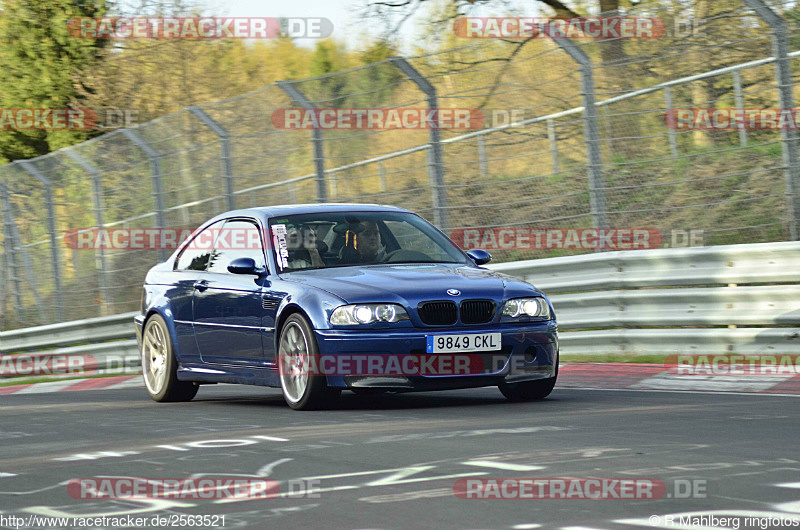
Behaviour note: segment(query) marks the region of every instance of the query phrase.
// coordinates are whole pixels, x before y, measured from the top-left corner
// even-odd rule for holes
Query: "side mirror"
[[[469,257],[478,265],[483,265],[490,262],[492,258],[491,254],[488,251],[480,249],[471,249],[466,252]]]
[[[254,259],[246,257],[234,259],[227,267],[228,271],[233,274],[239,274],[262,275],[265,273],[264,269],[257,267]]]

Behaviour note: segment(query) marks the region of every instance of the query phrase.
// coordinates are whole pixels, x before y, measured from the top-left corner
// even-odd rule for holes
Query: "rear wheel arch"
[[[169,335],[175,355],[177,361],[180,365],[181,359],[180,348],[178,347],[177,332],[175,328],[175,324],[171,317],[168,317],[156,308],[151,307],[145,315],[142,325],[142,330],[144,330],[149,320],[155,315],[160,316],[164,321],[167,327],[167,331]]]

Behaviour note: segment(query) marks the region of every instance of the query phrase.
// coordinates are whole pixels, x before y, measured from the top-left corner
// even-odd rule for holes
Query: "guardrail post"
[[[740,109],[744,108],[744,103],[743,88],[740,70],[735,70],[733,73],[733,79],[735,103],[736,107]],[[739,142],[741,147],[746,147],[748,142],[747,129],[744,127],[740,127],[738,131],[739,135]]]
[[[429,161],[429,172],[433,193],[434,222],[441,231],[447,232],[448,222],[446,192],[444,177],[444,166],[439,127],[432,127],[429,129],[431,154]],[[425,94],[429,110],[438,115],[438,102],[435,87],[425,78],[409,63],[403,57],[391,57],[388,59],[410,79]]]
[[[584,120],[585,138],[588,158],[590,202],[591,214],[594,228],[598,229],[607,228],[605,188],[603,180],[597,108],[595,104],[593,74],[591,60],[587,54],[570,39],[556,38],[555,42],[579,65],[581,73],[581,83],[584,108]]]
[[[157,229],[163,229],[166,225],[162,191],[160,154],[142,138],[130,129],[121,129],[122,134],[145,154],[149,158],[151,169],[155,207]],[[159,248],[158,251],[159,260],[164,261],[168,256],[165,248]]]
[[[742,0],[745,4],[755,11],[757,15],[771,27],[773,33],[772,37],[773,51],[775,57],[776,77],[779,90],[779,102],[781,109],[794,109],[792,91],[793,85],[789,55],[789,47],[787,25],[786,21],[776,13],[762,0]],[[793,241],[800,239],[800,233],[797,226],[800,221],[800,199],[797,195],[800,185],[800,165],[798,161],[798,137],[797,130],[793,128],[781,128],[785,182],[789,220],[790,237]]]
[[[92,181],[93,195],[93,205],[95,213],[95,224],[98,229],[102,229],[104,225],[103,211],[104,211],[101,174],[97,168],[78,153],[69,148],[64,150],[64,153],[90,175]],[[101,314],[105,316],[108,312],[108,306],[111,300],[108,277],[108,271],[105,250],[103,245],[99,245],[96,250],[97,262],[100,274],[99,279],[101,298]]]
[[[53,277],[52,279],[55,291],[56,319],[64,321],[64,308],[63,293],[61,285],[61,272],[59,249],[57,245],[57,240],[54,205],[52,193],[52,182],[40,172],[34,165],[27,161],[19,160],[17,162],[25,171],[36,179],[44,187],[47,216],[47,224],[51,249],[51,254]]]
[[[324,147],[322,130],[316,126],[312,131],[312,138],[314,153],[314,159],[317,187],[317,199],[320,203],[324,203],[328,201],[328,197],[325,168]],[[312,110],[316,110],[316,108],[306,97],[301,91],[290,82],[284,81],[278,81],[276,84],[295,102],[305,109]]]
[[[227,203],[228,210],[236,210],[234,190],[232,160],[232,152],[230,134],[224,127],[212,118],[202,109],[196,106],[188,106],[188,110],[195,116],[215,134],[219,137],[221,153],[220,157],[221,165],[221,173],[223,181]]]

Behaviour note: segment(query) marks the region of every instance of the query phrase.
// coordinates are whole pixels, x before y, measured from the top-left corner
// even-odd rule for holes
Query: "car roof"
[[[308,204],[282,205],[248,208],[229,211],[214,217],[214,220],[236,216],[250,216],[271,218],[272,217],[297,214],[332,212],[409,212],[409,210],[395,206],[371,204],[347,203],[310,203]]]

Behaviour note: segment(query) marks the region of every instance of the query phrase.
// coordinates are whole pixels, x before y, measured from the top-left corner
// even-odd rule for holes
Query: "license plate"
[[[427,335],[427,353],[473,352],[478,351],[495,351],[501,349],[501,333],[487,333],[483,334],[445,335]]]

